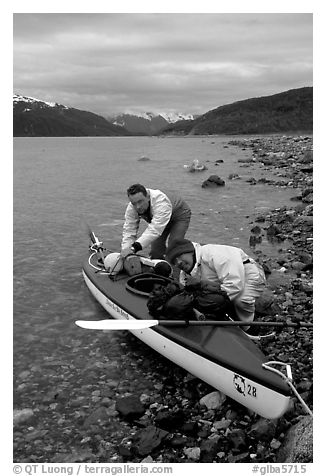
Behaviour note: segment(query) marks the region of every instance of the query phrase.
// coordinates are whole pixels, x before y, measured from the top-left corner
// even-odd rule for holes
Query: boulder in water
[[[225,186],[225,181],[218,176],[216,175],[211,175],[209,178],[202,183],[202,188],[214,188],[220,186]]]

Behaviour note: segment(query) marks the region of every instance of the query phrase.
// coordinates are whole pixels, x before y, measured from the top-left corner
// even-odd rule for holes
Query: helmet
[[[104,265],[106,270],[112,275],[114,275],[120,272],[123,268],[123,261],[120,255],[120,253],[115,252],[107,255],[104,260]]]

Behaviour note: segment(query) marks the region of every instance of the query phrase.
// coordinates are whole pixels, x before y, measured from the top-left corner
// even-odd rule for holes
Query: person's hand
[[[188,286],[196,286],[200,285],[201,281],[200,278],[191,276],[192,275],[185,275],[185,285]]]
[[[134,250],[130,247],[122,249],[120,253],[121,257],[121,258],[125,258],[127,256],[131,254],[135,254]]]

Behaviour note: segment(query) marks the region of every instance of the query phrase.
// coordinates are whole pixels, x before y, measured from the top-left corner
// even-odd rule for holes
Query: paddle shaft
[[[313,323],[295,322],[255,322],[227,321],[203,320],[194,320],[190,321],[184,320],[155,320],[155,324],[153,319],[153,326],[155,325],[159,325],[171,327],[190,326],[211,326],[228,327],[232,326],[241,327],[251,327],[255,326],[266,327],[279,327],[283,328],[287,327],[298,328],[303,328],[301,327],[309,328],[313,327]],[[98,246],[99,252],[104,264],[104,258],[103,249],[98,239],[87,223],[88,232],[91,240],[94,244]]]
[[[179,320],[158,320],[152,319],[148,320],[136,319],[105,319],[107,320],[95,321],[89,321],[79,320],[75,322],[80,327],[88,329],[107,330],[138,330],[150,328],[160,325],[164,327],[177,327],[200,326],[223,327],[230,327],[234,326],[241,327],[248,326],[248,323],[233,321],[216,321],[212,320],[202,321],[191,320],[193,321]],[[250,325],[258,326],[279,327],[283,328],[288,327],[293,327],[297,328],[306,327],[312,327],[312,324],[306,324],[302,322],[298,323],[290,322],[285,323],[279,322],[255,322]]]
[[[225,321],[205,320],[201,321],[171,320],[157,320],[157,325],[167,326],[171,327],[188,326],[210,326],[227,327],[231,326],[240,327],[254,326],[273,327],[291,327],[296,328],[307,327],[311,327],[314,325],[311,323],[297,322],[251,322],[229,321]]]

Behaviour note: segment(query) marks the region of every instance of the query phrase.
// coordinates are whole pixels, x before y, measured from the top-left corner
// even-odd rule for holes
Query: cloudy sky
[[[312,41],[313,37],[312,14],[305,13],[72,13],[15,13],[13,35],[14,89],[15,93],[55,102],[97,113],[105,116],[122,112],[176,112],[200,114],[224,104],[247,98],[275,94],[289,89],[312,85],[313,64]]]

